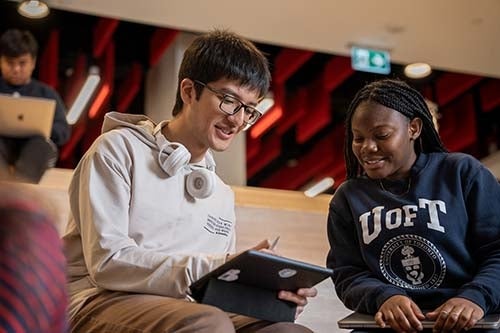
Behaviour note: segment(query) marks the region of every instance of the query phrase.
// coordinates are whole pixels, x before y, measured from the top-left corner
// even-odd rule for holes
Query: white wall
[[[156,122],[172,118],[172,110],[175,103],[175,99],[177,88],[177,77],[184,51],[197,35],[186,33],[179,33],[157,64],[148,71],[145,84],[145,113]]]
[[[160,61],[148,71],[146,79],[145,90],[145,114],[157,122],[172,118],[172,109],[175,103],[175,99],[177,88],[177,77],[182,58],[184,51],[196,36],[196,35],[188,33],[179,33],[171,45],[164,54]],[[217,173],[227,184],[241,186],[246,185],[246,141],[244,133],[237,136],[228,150],[222,153],[214,153],[216,163]]]

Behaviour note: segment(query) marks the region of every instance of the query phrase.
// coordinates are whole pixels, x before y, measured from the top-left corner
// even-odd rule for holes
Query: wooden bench
[[[243,250],[252,246],[264,238],[272,239],[279,235],[280,239],[277,249],[280,254],[284,256],[324,266],[328,249],[328,243],[326,233],[326,218],[331,195],[321,195],[314,198],[308,198],[300,192],[248,187],[234,186],[236,205],[237,227],[237,250]],[[304,312],[297,321],[317,332],[341,332],[337,325],[337,320],[350,313],[338,299],[333,288],[333,282],[329,279],[321,283],[317,287],[319,293],[317,297],[312,299]],[[58,220],[57,229],[62,232],[68,219],[69,209],[67,190],[73,170],[56,168],[48,171],[42,179],[39,185],[34,186],[36,190],[41,192],[43,196],[53,202],[57,211]]]

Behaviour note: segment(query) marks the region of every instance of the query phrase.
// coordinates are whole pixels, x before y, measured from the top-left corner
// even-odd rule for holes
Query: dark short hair
[[[213,82],[223,78],[236,81],[240,84],[258,92],[260,97],[264,97],[269,88],[271,77],[267,59],[263,53],[257,49],[253,43],[242,37],[226,30],[215,30],[197,37],[184,53],[183,59],[179,70],[176,100],[173,111],[174,117],[182,110],[183,104],[180,94],[180,83],[183,79],[187,78],[207,83]],[[199,97],[203,88],[204,87],[196,85],[196,93]]]
[[[403,81],[398,79],[383,79],[366,84],[355,96],[348,109],[345,125],[346,130],[344,152],[347,175],[348,179],[357,177],[363,173],[363,169],[352,151],[352,144],[353,138],[351,121],[354,113],[357,108],[361,103],[366,102],[376,103],[392,109],[404,115],[410,120],[419,117],[422,121],[423,125],[421,134],[415,145],[416,153],[443,152],[447,151],[440,138],[434,125],[430,111],[422,95],[416,90]]]
[[[3,33],[0,37],[0,56],[13,57],[18,57],[28,53],[34,58],[36,57],[38,50],[38,44],[36,40],[33,35],[29,31],[25,30],[13,29],[9,29]]]

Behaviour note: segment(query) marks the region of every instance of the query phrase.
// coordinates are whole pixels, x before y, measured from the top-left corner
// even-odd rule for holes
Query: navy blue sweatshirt
[[[453,296],[465,298],[477,304],[487,313],[500,311],[500,185],[492,174],[478,161],[471,156],[459,153],[421,153],[412,167],[409,186],[404,184],[400,196],[387,191],[387,183],[381,186],[380,181],[362,177],[346,181],[337,189],[330,204],[327,229],[330,247],[326,265],[334,270],[333,281],[339,298],[349,309],[374,315],[384,301],[395,295],[405,295],[411,298],[424,310],[432,310]]]
[[[32,78],[28,84],[19,86],[14,86],[7,83],[4,79],[0,77],[0,93],[7,94],[11,94],[18,92],[21,96],[40,97],[56,100],[56,107],[51,135],[51,139],[57,146],[61,146],[68,141],[70,134],[70,128],[66,120],[66,110],[63,101],[56,91],[49,86],[37,80]]]

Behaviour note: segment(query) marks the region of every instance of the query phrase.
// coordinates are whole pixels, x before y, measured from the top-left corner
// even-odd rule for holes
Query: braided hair
[[[421,134],[416,142],[415,149],[417,154],[421,152],[447,152],[441,140],[433,123],[432,116],[422,95],[403,81],[392,79],[383,79],[365,85],[355,96],[348,109],[345,123],[346,133],[346,137],[344,149],[344,155],[348,179],[354,178],[363,174],[363,170],[352,150],[352,144],[353,138],[351,121],[354,113],[358,106],[363,102],[371,102],[379,104],[399,112],[411,120],[415,118],[420,118],[423,124]]]

